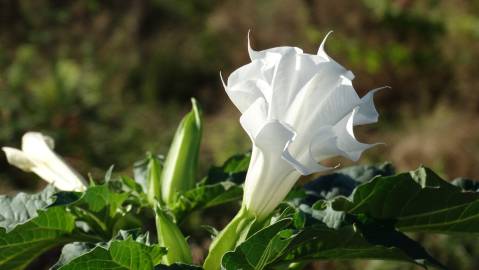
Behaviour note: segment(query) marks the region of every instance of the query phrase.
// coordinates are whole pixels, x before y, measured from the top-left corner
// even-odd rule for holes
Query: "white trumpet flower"
[[[300,176],[331,169],[320,164],[321,161],[335,156],[343,156],[354,161],[358,160],[362,152],[374,145],[359,143],[353,134],[353,126],[371,123],[378,121],[378,115],[373,102],[373,94],[378,90],[373,90],[360,99],[352,85],[354,75],[328,56],[324,50],[325,37],[316,55],[304,53],[301,49],[294,47],[280,47],[259,51],[252,50],[248,37],[248,48],[251,62],[234,71],[229,77],[224,86],[229,97],[242,114],[239,121],[253,142],[252,156],[245,182],[243,204],[250,213],[261,219],[269,215],[286,196]]]
[[[54,145],[54,139],[37,132],[27,132],[22,138],[22,150],[9,147],[2,147],[2,149],[5,153],[9,163],[27,172],[33,172],[49,183],[61,190],[70,191],[83,191],[87,188],[87,183],[80,174],[73,169],[60,157],[53,151]]]

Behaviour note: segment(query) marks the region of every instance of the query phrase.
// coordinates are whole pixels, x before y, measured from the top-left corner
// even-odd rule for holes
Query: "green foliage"
[[[479,194],[472,192],[464,192],[460,188],[450,184],[440,178],[428,168],[420,168],[416,171],[387,177],[379,177],[357,188],[353,195],[351,201],[345,198],[338,198],[331,203],[334,210],[356,215],[360,213],[379,220],[393,220],[396,227],[401,231],[412,232],[467,233],[477,233],[479,225]]]
[[[35,258],[53,247],[64,244],[62,255],[54,269],[103,269],[107,267],[122,269],[151,269],[154,265],[162,269],[195,269],[195,267],[176,263],[181,262],[191,263],[191,255],[185,239],[170,215],[158,207],[157,211],[158,245],[150,245],[147,235],[135,237],[121,230],[141,227],[146,224],[144,218],[138,215],[144,215],[144,209],[150,205],[141,184],[147,184],[148,173],[142,168],[150,166],[148,162],[136,166],[135,176],[139,184],[128,177],[114,177],[112,167],[106,174],[104,184],[91,186],[84,192],[75,192],[55,191],[51,185],[39,193],[30,195],[21,193],[14,197],[2,196],[0,200],[1,213],[0,250],[0,266],[4,269],[23,269]],[[194,188],[177,197],[177,213],[187,214],[193,211],[239,199],[243,189],[238,185],[242,182],[249,159],[249,155],[238,155],[228,160],[222,167],[213,167],[207,177]],[[160,260],[172,266],[159,266]],[[162,246],[168,246],[169,253]],[[186,197],[190,203],[186,204]]]
[[[0,227],[4,228],[7,232],[11,231],[14,227],[27,221],[37,216],[40,209],[44,209],[54,201],[51,197],[54,194],[55,190],[53,186],[47,186],[44,190],[36,194],[19,193],[13,197],[6,196],[4,195],[0,196]]]
[[[67,242],[72,239],[72,233],[75,227],[75,216],[67,211],[65,207],[61,206],[46,208],[51,201],[51,196],[53,189],[49,186],[43,191],[37,194],[31,195],[21,193],[12,198],[4,196],[0,199],[0,212],[2,212],[2,222],[0,230],[0,269],[23,269],[33,260],[47,250],[53,247]]]
[[[379,166],[357,166],[344,169],[330,175],[323,176],[306,185],[307,192],[292,192],[283,208],[283,212],[271,220],[271,224],[255,233],[234,250],[223,257],[222,266],[226,269],[263,269],[274,266],[286,266],[292,263],[316,260],[345,259],[368,259],[402,261],[431,266],[441,269],[447,268],[430,255],[419,243],[407,236],[404,232],[478,233],[475,206],[477,202],[477,193],[465,191],[441,179],[433,172],[426,168],[420,168],[414,172],[392,175],[393,169],[389,163]]]
[[[225,269],[264,269],[269,264],[270,264],[281,255],[284,250],[292,240],[291,231],[285,231],[286,227],[291,224],[291,220],[286,219],[282,219],[255,234],[236,248],[234,252],[227,253],[223,256],[222,265]]]
[[[212,242],[211,254],[204,265],[205,269],[216,269],[219,262],[224,269],[283,269],[294,264],[298,267],[315,260],[375,260],[398,261],[444,269],[448,268],[437,260],[416,240],[405,234],[411,232],[455,234],[479,234],[476,182],[466,179],[458,179],[451,184],[445,181],[428,168],[422,167],[412,172],[396,174],[390,163],[375,166],[353,166],[322,176],[300,188],[294,189],[283,203],[269,219],[259,222],[244,208],[217,237],[230,241]],[[179,269],[202,269],[193,265],[189,246],[177,223],[195,211],[238,200],[242,193],[242,185],[250,156],[250,154],[232,156],[221,166],[211,168],[206,177],[193,188],[177,195],[171,209],[160,203],[153,215],[150,201],[141,186],[149,162],[144,162],[135,168],[137,181],[125,176],[114,176],[112,167],[107,173],[103,184],[90,186],[85,192],[56,192],[50,185],[40,193],[30,195],[21,193],[14,197],[0,196],[1,217],[0,240],[0,268],[5,269],[24,269],[37,257],[55,246],[64,245],[61,256],[52,269]],[[149,237],[149,222],[156,222],[156,244],[151,244]]]
[[[171,209],[177,218],[180,219],[186,214],[198,209],[203,209],[222,204],[240,199],[243,193],[241,185],[244,181],[250,158],[250,154],[236,155],[230,158],[220,167],[212,167],[205,178],[192,189],[178,195],[175,202],[171,207]]]
[[[118,239],[112,240],[107,243],[97,244],[93,247],[89,247],[86,243],[72,243],[67,245],[63,248],[61,258],[54,268],[63,270],[68,269],[86,269],[90,270],[97,269],[109,269],[142,270],[153,269],[153,267],[160,264],[162,256],[167,253],[166,248],[156,245],[149,244],[147,235],[139,236],[135,239],[125,231],[121,231],[120,236],[125,239]]]

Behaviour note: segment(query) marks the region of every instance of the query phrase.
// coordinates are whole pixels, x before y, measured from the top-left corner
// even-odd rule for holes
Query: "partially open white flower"
[[[2,147],[2,149],[5,153],[9,163],[27,172],[33,172],[49,183],[51,183],[60,190],[73,191],[84,191],[87,186],[86,182],[79,173],[78,173],[68,165],[53,151],[54,145],[53,139],[38,132],[27,132],[22,138],[22,150],[9,147]]]
[[[256,52],[249,46],[250,63],[239,68],[230,75],[225,86],[227,94],[242,114],[240,123],[250,137],[253,143],[252,157],[246,178],[243,203],[247,210],[261,219],[271,213],[284,198],[300,176],[331,169],[320,164],[320,161],[336,156],[343,156],[355,161],[359,159],[362,152],[374,145],[364,144],[357,141],[353,133],[353,126],[377,122],[378,114],[373,103],[374,89],[360,99],[352,85],[353,74],[337,63],[326,54],[323,41],[316,55],[303,53],[301,49],[294,47],[279,47]]]

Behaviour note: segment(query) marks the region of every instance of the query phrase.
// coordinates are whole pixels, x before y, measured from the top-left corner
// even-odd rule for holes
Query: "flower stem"
[[[245,239],[252,224],[254,223],[255,219],[254,215],[248,212],[246,208],[242,207],[235,217],[229,223],[219,234],[213,241],[210,247],[208,256],[206,258],[203,267],[206,270],[219,270],[221,267],[221,262],[223,255],[227,252],[232,250],[241,242]]]

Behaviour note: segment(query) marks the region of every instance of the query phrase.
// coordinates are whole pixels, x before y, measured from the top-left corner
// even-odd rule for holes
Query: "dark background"
[[[146,151],[166,153],[177,124],[190,107],[189,98],[193,96],[199,99],[205,113],[205,127],[200,160],[202,173],[212,164],[218,164],[232,154],[248,150],[250,142],[238,123],[239,114],[224,93],[219,78],[220,69],[225,74],[248,62],[246,42],[247,33],[250,28],[254,47],[259,50],[282,45],[297,46],[314,54],[327,31],[334,30],[325,47],[332,57],[355,73],[354,85],[361,96],[373,88],[388,85],[393,89],[380,92],[376,99],[381,116],[379,124],[357,130],[362,141],[387,143],[367,152],[359,162],[368,163],[390,160],[401,170],[411,170],[424,163],[448,179],[460,176],[479,179],[479,64],[479,1],[399,0],[298,0],[234,1],[230,0],[78,1],[26,1],[0,0],[0,145],[18,147],[24,132],[31,130],[46,132],[56,140],[56,150],[84,175],[101,176],[110,165],[114,164],[117,171],[130,174],[132,162],[141,159]],[[460,237],[433,236],[423,239],[432,253],[458,269],[478,269],[478,249],[476,240]],[[19,190],[30,191],[41,189],[44,183],[35,177],[8,165],[2,155],[0,159],[0,192],[11,194]],[[410,269],[415,267],[403,264],[378,262],[322,263],[323,269]]]

